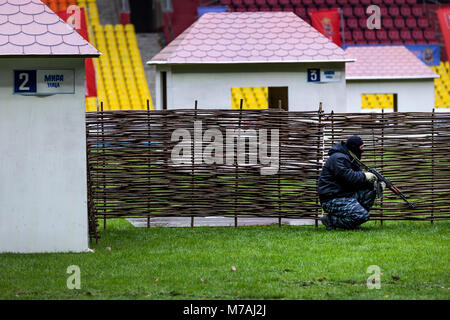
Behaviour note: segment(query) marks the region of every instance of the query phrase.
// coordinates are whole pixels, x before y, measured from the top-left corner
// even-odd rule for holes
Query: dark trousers
[[[353,229],[369,220],[369,212],[373,205],[376,197],[376,190],[363,189],[365,190],[360,190],[354,193],[352,197],[345,197],[332,199],[323,203],[322,202],[322,207],[326,213],[328,213],[334,226],[338,228],[349,229]]]

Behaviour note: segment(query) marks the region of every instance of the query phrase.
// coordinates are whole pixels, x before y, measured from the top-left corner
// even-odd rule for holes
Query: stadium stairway
[[[153,105],[136,37],[133,25],[110,24],[102,25],[100,21],[115,21],[110,7],[105,15],[100,16],[97,1],[102,4],[101,9],[108,7],[107,0],[43,0],[55,12],[66,10],[68,6],[75,4],[85,9],[87,23],[90,42],[103,54],[99,59],[93,59],[96,73],[97,98],[92,97],[86,98],[86,111],[94,111],[103,103],[103,110],[147,110],[147,100],[152,110]]]

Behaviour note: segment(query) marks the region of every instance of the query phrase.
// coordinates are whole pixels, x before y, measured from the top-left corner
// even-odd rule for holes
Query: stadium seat
[[[255,0],[244,0],[243,3],[248,6],[252,6],[256,4]]]
[[[416,16],[417,17],[422,17],[423,15],[423,9],[422,5],[415,5],[412,9],[411,11],[412,15]]]
[[[272,7],[272,11],[277,12],[282,11],[282,7],[278,5],[276,5]]]
[[[220,3],[225,6],[227,5],[231,5],[231,0],[220,0]]]
[[[362,31],[358,29],[352,31],[352,38],[355,42],[359,43],[364,41],[364,35]]]
[[[387,16],[383,18],[382,19],[382,27],[386,29],[391,29],[395,26],[394,25],[392,18],[388,16]]]
[[[427,18],[425,17],[419,17],[418,19],[418,23],[417,23],[419,28],[425,29],[429,27],[429,22]]]
[[[378,42],[376,36],[376,34],[374,30],[367,30],[367,28],[364,32],[364,36],[365,40],[366,40],[370,43],[374,43]]]
[[[425,41],[422,30],[418,29],[416,29],[412,31],[412,37],[416,43],[423,42]]]
[[[278,1],[279,0],[266,0],[267,4],[271,6],[274,6],[279,4]]]
[[[352,29],[352,30],[357,28],[358,26],[358,20],[357,20],[354,18],[349,18],[346,20],[346,24],[347,28]]]
[[[317,7],[318,6],[325,4],[325,0],[315,0],[314,3]]]
[[[303,5],[308,6],[310,6],[314,4],[314,1],[312,0],[302,0]]]
[[[389,7],[388,11],[390,16],[394,18],[400,15],[400,11],[398,7],[395,5],[393,5]]]
[[[355,6],[353,10],[354,15],[359,18],[361,17],[365,17],[366,15],[364,7],[357,5],[359,6]]]
[[[395,3],[395,1],[393,0],[384,0],[383,3],[384,5],[388,5],[389,6]]]
[[[297,7],[294,12],[295,12],[295,14],[302,18],[302,19],[306,17],[307,16],[306,9],[303,7]]]
[[[417,26],[416,19],[413,17],[408,17],[405,22],[406,26],[407,27],[411,29],[413,29],[417,28]]]
[[[259,10],[257,6],[256,5],[252,5],[248,7],[247,11],[250,12],[258,12]]]
[[[289,5],[290,5],[290,0],[279,0],[279,4],[284,6]]]
[[[411,6],[416,4],[417,2],[417,0],[406,0],[406,3],[410,5]]]
[[[344,39],[345,43],[347,43],[351,41],[352,41],[352,32],[349,30],[345,30],[344,33]]]
[[[383,20],[384,18],[389,17],[388,12],[388,8],[385,6],[380,6],[380,13],[382,17]]]
[[[342,8],[343,16],[347,18],[348,17],[352,17],[353,15],[353,10],[351,6],[347,5],[346,5]]]
[[[353,6],[359,5],[359,0],[349,0],[348,3]]]
[[[382,29],[378,30],[376,30],[376,37],[380,42],[381,43],[390,43],[389,39],[388,38],[386,30]]]
[[[261,6],[265,6],[266,4],[266,0],[256,0],[256,5]]]
[[[395,3],[400,6],[400,5],[404,5],[406,2],[406,0],[395,0]]]
[[[364,29],[368,28],[367,27],[367,18],[363,17],[361,17],[360,19],[359,17],[358,24],[359,28]]]
[[[404,42],[409,41],[413,40],[412,39],[411,33],[409,29],[402,29],[400,32],[400,36],[401,38]]]
[[[244,5],[243,4],[243,0],[232,0],[232,4],[237,7],[240,6]]]
[[[435,31],[431,28],[429,28],[424,31],[424,38],[430,43],[436,42]]]
[[[291,3],[295,8],[301,5],[302,4],[302,0],[290,0]]]
[[[330,7],[334,7],[337,6],[337,0],[326,0],[326,4]]]
[[[405,27],[405,23],[403,17],[397,16],[394,21],[394,25],[396,27],[394,28],[401,29]]]
[[[336,2],[339,6],[343,6],[348,4],[348,0],[336,0]]]
[[[403,17],[407,17],[411,16],[411,10],[409,6],[405,5],[406,6],[401,6],[400,9],[400,13]]]
[[[398,43],[400,41],[400,37],[399,32],[397,29],[392,29],[388,31],[388,36],[390,40],[394,43]]]

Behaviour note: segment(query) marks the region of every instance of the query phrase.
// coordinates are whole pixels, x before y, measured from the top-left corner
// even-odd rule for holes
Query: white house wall
[[[296,111],[317,110],[321,101],[326,111],[334,110],[340,112],[346,112],[345,76],[344,63],[321,63],[309,64],[252,64],[230,65],[173,65],[169,68],[165,66],[158,66],[157,71],[169,70],[167,78],[168,109],[191,108],[194,104],[197,99],[199,108],[208,109],[231,109],[231,87],[288,87],[289,111]],[[341,72],[341,78],[340,82],[316,83],[307,83],[307,68],[319,68]],[[161,109],[161,98],[160,79],[158,74],[157,79],[156,109]]]
[[[388,94],[397,93],[398,101],[398,112],[431,112],[434,106],[434,83],[433,79],[420,79],[416,80],[347,80],[347,108],[348,112],[381,112],[381,109],[361,109],[361,94],[379,94],[384,93]]]
[[[78,58],[71,59],[61,58],[41,59],[33,58],[9,59],[1,58],[0,63],[0,252],[79,252],[88,250],[87,192],[86,173],[85,105],[84,59]],[[13,69],[75,69],[75,94],[64,94],[40,96],[13,95]]]

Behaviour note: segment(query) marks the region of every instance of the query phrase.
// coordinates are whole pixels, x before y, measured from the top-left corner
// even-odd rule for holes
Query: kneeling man
[[[322,169],[318,183],[318,192],[321,205],[326,214],[320,219],[328,231],[336,228],[351,229],[361,228],[359,226],[369,220],[369,211],[373,205],[376,197],[376,189],[374,183],[376,176],[369,172],[363,172],[360,167],[352,157],[351,153],[360,160],[365,146],[361,138],[357,136],[351,136],[346,142],[342,141],[334,145],[328,153],[329,157],[327,161]]]

